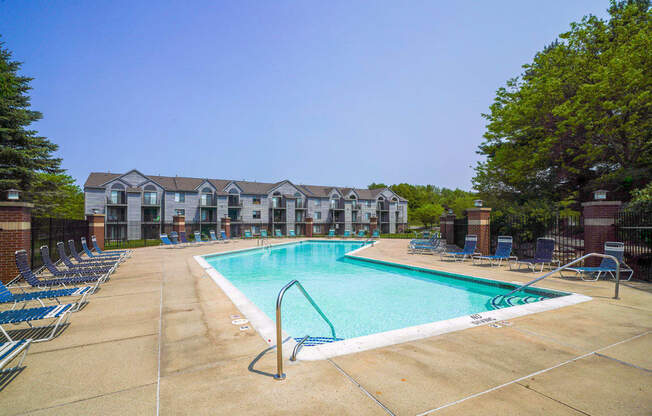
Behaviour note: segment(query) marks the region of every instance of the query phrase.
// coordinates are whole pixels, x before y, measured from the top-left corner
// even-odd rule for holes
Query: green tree
[[[608,22],[593,16],[586,16],[578,23],[572,23],[570,30],[535,56],[533,62],[524,66],[524,73],[499,89],[488,114],[483,115],[489,123],[478,153],[486,156],[487,160],[477,165],[473,185],[486,199],[493,198],[517,204],[536,199],[554,202],[589,199],[591,191],[599,187],[610,189],[616,197],[627,199],[631,190],[649,182],[652,175],[652,86],[652,23],[649,0],[630,0],[611,3]]]
[[[424,225],[429,228],[439,221],[439,217],[444,213],[444,209],[441,205],[437,204],[426,204],[414,210],[412,214],[416,220],[420,222]]]
[[[22,64],[12,60],[11,52],[4,47],[4,43],[0,41],[0,191],[15,188],[24,191],[28,197],[32,194],[32,187],[38,172],[43,172],[55,174],[61,172],[60,167],[61,160],[53,157],[52,153],[57,150],[57,146],[44,137],[37,135],[36,131],[29,128],[31,124],[42,117],[41,113],[30,109],[30,97],[26,94],[31,88],[28,83],[33,79],[17,74]]]
[[[386,185],[382,183],[377,183],[373,182],[372,184],[368,185],[368,189],[372,190],[373,189],[380,189],[387,188],[387,185]]]
[[[65,174],[37,173],[32,184],[32,199],[35,206],[33,211],[34,216],[75,219],[84,219],[84,195],[79,186],[75,185],[73,178]]]

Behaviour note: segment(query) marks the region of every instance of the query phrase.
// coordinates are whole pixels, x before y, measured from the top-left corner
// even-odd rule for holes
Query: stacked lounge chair
[[[583,281],[597,281],[603,274],[606,276],[608,275],[615,279],[616,268],[616,264],[613,259],[607,258],[603,258],[600,265],[596,267],[577,267],[565,269],[575,272],[575,276],[579,276]],[[621,277],[623,272],[628,273],[628,277],[625,279],[619,279],[627,281],[630,280],[633,274],[633,270],[623,261],[624,251],[624,243],[620,242],[605,242],[604,249],[604,254],[612,256],[618,260],[620,267]],[[560,271],[560,276],[564,277],[561,270]],[[593,278],[589,277],[592,275],[596,276]]]
[[[513,245],[513,240],[511,236],[499,236],[497,246],[494,255],[489,255],[485,256],[481,255],[476,255],[472,256],[473,264],[477,262],[481,264],[484,262],[488,261],[490,266],[496,265],[500,266],[503,260],[506,261],[512,260],[516,261],[518,260],[516,256],[512,256],[511,253]]]
[[[281,230],[279,229],[275,229],[275,237],[278,238],[282,238],[284,237]]]
[[[534,258],[510,262],[510,270],[512,269],[512,265],[518,265],[519,271],[522,265],[526,265],[530,270],[534,272],[537,265],[541,265],[540,270],[541,272],[546,264],[551,268],[553,263],[560,265],[560,261],[553,258],[555,245],[555,239],[550,238],[541,237],[537,239]]]
[[[117,253],[121,254],[127,257],[130,257],[133,252],[133,250],[119,250],[103,251],[103,250],[99,248],[95,235],[94,235],[92,236],[91,237],[91,241],[93,246],[95,250],[98,254]]]
[[[364,238],[366,234],[366,231],[364,230],[359,230],[357,236],[359,238]]]
[[[223,230],[221,230],[220,234],[221,240],[225,242],[229,242],[231,241],[227,236],[225,231]]]
[[[166,247],[167,248],[180,248],[179,244],[174,242],[169,238],[167,234],[161,234],[160,237],[161,242],[162,246]]]
[[[471,235],[473,234],[465,236],[465,244],[462,250],[463,251],[444,252],[440,254],[440,259],[443,260],[447,257],[449,258],[453,258],[453,260],[458,260],[462,261],[467,258],[471,258],[475,254],[482,254],[476,252],[477,240],[477,235]]]
[[[71,254],[75,260],[79,263],[94,263],[107,265],[120,264],[123,260],[122,256],[113,256],[93,257],[83,258],[77,250],[74,242],[71,238],[68,242]]]
[[[112,266],[105,263],[89,262],[73,263],[69,257],[67,256],[63,242],[57,242],[57,249],[61,260],[65,266],[69,269],[74,269],[79,271],[85,274],[108,274],[112,273],[116,266]]]
[[[250,239],[252,238],[252,234],[250,230],[245,230],[244,237],[246,239]]]
[[[335,237],[335,230],[333,229],[329,229],[328,237],[331,238]]]
[[[81,237],[81,242],[82,248],[84,252],[89,258],[108,259],[119,259],[124,262],[128,257],[127,253],[124,252],[120,253],[116,252],[94,253],[89,248],[86,241],[86,237]]]
[[[261,229],[261,230],[260,234],[262,238],[268,238],[267,230],[265,229]]]
[[[350,238],[351,236],[351,232],[349,230],[345,230],[343,236],[345,238]]]
[[[434,234],[430,239],[426,240],[420,239],[415,240],[411,240],[408,246],[408,254],[433,254],[442,251],[443,245],[442,247],[441,240]]]
[[[64,277],[54,277],[41,279],[30,269],[26,250],[20,250],[15,253],[16,266],[22,278],[31,286],[37,288],[46,288],[59,287],[66,288],[69,286],[82,285],[86,285],[90,283],[96,283],[90,292],[94,292],[99,284],[105,282],[108,278],[108,273],[102,274],[87,274],[83,271],[78,271],[78,273],[73,275],[68,275]]]
[[[204,243],[208,243],[208,241],[203,241],[201,235],[202,234],[198,231],[195,231],[194,234],[195,239],[195,243],[201,244]]]
[[[296,237],[296,235],[295,230],[290,230],[289,233],[289,235],[287,236],[292,237]]]

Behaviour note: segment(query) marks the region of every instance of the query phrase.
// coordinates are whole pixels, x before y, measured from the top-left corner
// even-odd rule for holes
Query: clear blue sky
[[[64,168],[82,184],[90,171],[121,172],[133,168],[152,174],[272,181],[288,178],[299,183],[364,187],[371,182],[429,184],[469,189],[485,124],[480,114],[487,111],[496,90],[509,78],[520,74],[522,65],[584,14],[606,15],[607,0],[513,1],[368,1],[151,1],[0,1],[0,35],[17,60],[25,62],[21,73],[33,77],[32,107],[45,115],[35,128],[59,145]]]

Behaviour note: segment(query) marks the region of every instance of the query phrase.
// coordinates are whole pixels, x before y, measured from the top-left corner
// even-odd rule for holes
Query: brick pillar
[[[446,217],[446,240],[447,244],[454,244],[454,226],[455,214],[447,214]]]
[[[224,217],[222,220],[223,229],[224,229],[226,236],[229,240],[231,237],[230,225],[231,219],[228,217]]]
[[[614,216],[619,210],[621,205],[621,201],[593,201],[582,203],[584,222],[584,253],[604,253],[604,243],[607,241],[615,241],[616,235],[614,221]],[[590,267],[595,267],[601,262],[600,258],[595,257],[586,259],[586,265]]]
[[[442,239],[446,239],[446,229],[447,225],[446,214],[442,214],[440,217],[440,221],[439,225],[441,237]]]
[[[183,215],[177,215],[173,216],[173,231],[175,231],[178,233],[185,232],[185,216]]]
[[[24,202],[0,201],[0,281],[7,282],[15,277],[18,273],[15,262],[15,251],[23,249],[28,251],[28,259],[31,251],[31,212],[33,204]]]
[[[311,217],[306,217],[305,220],[306,233],[306,237],[310,237],[309,238],[313,237],[313,218]]]
[[[374,231],[378,228],[378,218],[376,217],[370,217],[370,233],[368,234],[372,235]]]
[[[86,216],[88,224],[88,235],[90,239],[91,235],[96,237],[97,243],[101,250],[105,249],[104,248],[105,230],[105,214],[91,214]],[[90,248],[91,243],[89,238],[87,240]]]
[[[490,255],[490,216],[491,208],[470,208],[466,210],[468,218],[467,234],[474,234],[478,236],[477,244],[477,248],[483,255]]]

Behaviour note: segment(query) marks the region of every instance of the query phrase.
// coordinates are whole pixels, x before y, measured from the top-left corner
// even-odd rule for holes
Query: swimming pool
[[[380,333],[386,334],[405,328],[418,328],[426,324],[464,317],[477,321],[484,319],[482,313],[496,312],[489,302],[495,295],[506,294],[518,286],[501,282],[414,268],[400,267],[382,262],[368,261],[348,256],[347,253],[363,247],[363,242],[303,241],[264,249],[248,250],[225,254],[203,256],[203,260],[262,312],[270,321],[274,321],[276,300],[279,290],[293,279],[298,279],[332,323],[337,337],[345,340],[360,339]],[[330,328],[295,287],[286,292],[283,304],[283,330],[295,339],[308,335],[312,337],[331,337]],[[542,300],[557,298],[568,294],[535,288],[519,292],[519,298],[512,303],[532,306]],[[262,332],[257,328],[268,342],[274,341],[266,331]]]

